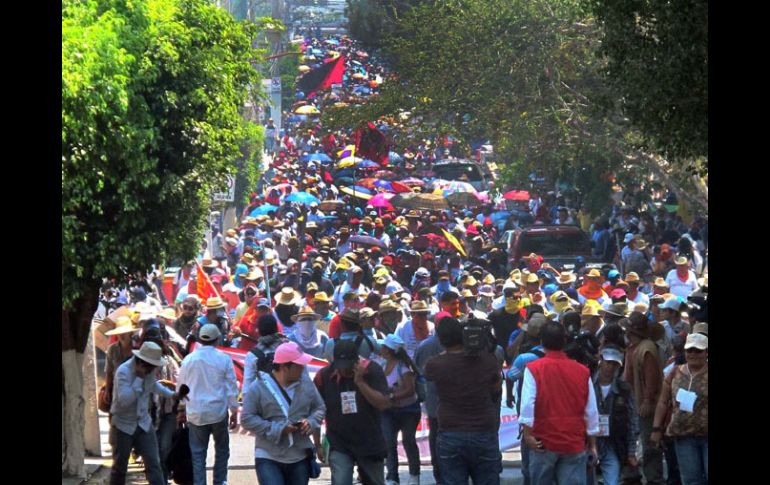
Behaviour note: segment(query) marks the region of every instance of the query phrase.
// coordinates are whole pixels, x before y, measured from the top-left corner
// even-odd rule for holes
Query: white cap
[[[702,334],[698,333],[694,333],[688,335],[684,346],[685,350],[692,348],[703,350],[708,350],[708,337]]]
[[[316,202],[314,201],[310,203],[310,206],[311,208],[318,207],[319,204]]]
[[[208,342],[214,341],[220,337],[221,333],[216,325],[212,324],[207,324],[202,326],[199,332],[199,338],[201,341]]]
[[[626,233],[624,237],[624,243],[628,243],[629,242],[634,238],[634,235],[631,233]]]

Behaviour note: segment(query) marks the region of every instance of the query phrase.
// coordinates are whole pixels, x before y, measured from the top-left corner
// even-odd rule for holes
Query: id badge
[[[341,393],[341,397],[342,411],[343,414],[353,414],[357,413],[356,392],[354,391],[347,391]]]
[[[684,390],[683,388],[680,388],[677,393],[676,398],[677,402],[679,402],[679,407],[681,411],[692,413],[694,408],[694,404],[697,398],[697,394],[693,392]]]
[[[604,437],[609,437],[609,415],[605,414],[599,414],[599,432],[597,436]]]

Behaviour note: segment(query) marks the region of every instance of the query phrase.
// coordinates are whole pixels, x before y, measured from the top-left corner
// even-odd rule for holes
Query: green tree
[[[242,156],[240,145],[250,132],[240,114],[249,86],[261,82],[251,64],[255,56],[251,44],[256,33],[253,24],[235,22],[225,11],[204,0],[65,0],[62,6],[62,418],[62,473],[81,476],[84,472],[82,362],[103,276],[120,279],[172,257],[189,258],[195,255],[212,191],[223,189],[226,174],[235,172],[232,162]]]
[[[607,77],[611,84],[622,96],[620,107],[645,136],[645,145],[679,164],[690,165],[702,174],[707,172],[706,158],[708,151],[708,2],[704,0],[588,0],[589,4],[602,26],[601,54],[608,60]]]

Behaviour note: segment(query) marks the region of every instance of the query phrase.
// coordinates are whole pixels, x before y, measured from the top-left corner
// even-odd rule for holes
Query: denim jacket
[[[293,444],[291,444],[288,435],[283,434],[282,430],[289,424],[305,419],[309,421],[313,430],[320,429],[326,410],[325,405],[316,387],[306,372],[303,373],[290,404],[287,419],[281,406],[267,387],[266,380],[273,380],[270,376],[264,372],[260,372],[258,377],[243,393],[243,407],[241,413],[241,423],[242,427],[255,433],[255,447],[264,451],[275,458],[296,453],[297,449],[303,450],[313,448],[313,444],[309,436],[304,436],[299,433],[293,433]]]

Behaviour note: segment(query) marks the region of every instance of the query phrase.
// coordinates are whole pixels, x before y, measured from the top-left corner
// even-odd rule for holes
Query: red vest
[[[527,366],[534,378],[536,386],[533,435],[542,441],[547,450],[558,453],[578,453],[585,450],[586,428],[584,417],[588,394],[589,369],[568,357],[561,351],[547,351],[545,356],[532,362]]]

